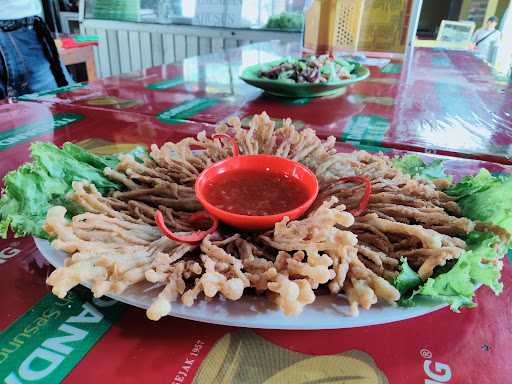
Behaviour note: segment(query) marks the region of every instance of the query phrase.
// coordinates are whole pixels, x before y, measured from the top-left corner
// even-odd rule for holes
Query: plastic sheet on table
[[[200,122],[211,123],[221,120],[236,111],[240,102],[234,91],[229,89],[229,84],[219,85],[200,82],[186,81],[179,72],[181,67],[169,65],[156,68],[160,73],[162,69],[169,69],[165,76],[157,75],[149,71],[104,79],[85,84],[77,84],[76,86],[66,87],[49,92],[25,95],[20,100],[85,107],[91,109],[116,111],[124,113],[135,113],[150,116],[160,117],[162,122],[171,124],[179,120],[188,120]]]
[[[385,138],[385,145],[479,158],[512,164],[512,89],[509,84],[504,84],[494,77],[489,66],[477,58],[466,52],[452,51],[435,51],[422,49],[417,51],[415,58],[415,67],[409,82],[401,87],[391,128]],[[439,59],[443,57],[443,68],[449,65],[449,70],[437,68]]]
[[[113,111],[103,110],[96,110],[82,107],[56,104],[18,102],[14,104],[0,103],[0,116],[10,115],[11,119],[0,119],[0,176],[29,160],[29,148],[31,143],[35,141],[47,141],[60,145],[67,141],[86,145],[105,146],[103,150],[120,151],[127,150],[131,146],[140,145],[148,148],[152,143],[160,144],[167,141],[177,141],[186,137],[194,136],[201,131],[213,132],[214,126],[195,122],[161,123],[155,118],[138,114],[124,114]],[[123,143],[121,147],[115,143]]]

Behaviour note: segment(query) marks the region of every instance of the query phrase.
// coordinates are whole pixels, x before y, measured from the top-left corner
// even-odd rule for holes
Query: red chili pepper
[[[372,189],[371,183],[370,179],[366,176],[354,176],[350,177],[344,177],[337,180],[337,182],[348,182],[364,184],[365,188],[363,196],[361,200],[357,209],[350,211],[353,216],[358,216],[362,214],[366,209],[368,205]]]
[[[226,139],[232,144],[233,148],[233,155],[235,156],[239,156],[240,153],[237,141],[234,138],[227,134],[222,133],[219,133],[212,135],[212,139],[214,139],[218,138],[218,139],[222,138]]]
[[[188,217],[187,221],[189,224],[193,224],[201,220],[202,219],[211,219],[212,217],[207,211],[203,210],[202,211],[198,211],[193,213]]]
[[[216,231],[219,223],[217,218],[211,215],[206,211],[200,211],[193,214],[189,217],[188,222],[192,224],[192,223],[196,222],[201,219],[209,218],[212,222],[212,226],[206,230],[195,231],[188,235],[179,235],[175,234],[166,226],[163,215],[161,211],[157,210],[155,216],[155,221],[158,227],[163,234],[169,238],[176,241],[181,243],[192,244],[197,244],[201,242],[206,236]]]

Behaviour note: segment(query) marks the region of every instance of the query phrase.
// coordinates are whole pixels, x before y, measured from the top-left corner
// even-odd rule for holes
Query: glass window
[[[85,17],[89,18],[141,22],[169,24],[188,24],[237,28],[262,28],[286,30],[301,30],[303,22],[303,11],[306,0],[85,0]]]

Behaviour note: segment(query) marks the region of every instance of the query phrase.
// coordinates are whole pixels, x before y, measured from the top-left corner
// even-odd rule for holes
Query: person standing
[[[491,16],[487,21],[484,27],[480,28],[476,30],[473,36],[473,49],[476,55],[486,61],[491,63],[494,49],[498,46],[501,38],[501,34],[499,30],[496,29],[499,21],[496,16]]]
[[[40,0],[1,0],[0,11],[0,99],[15,97],[25,94],[49,90],[72,83],[71,77],[59,58],[59,54],[49,30],[43,20],[38,16],[42,10]]]

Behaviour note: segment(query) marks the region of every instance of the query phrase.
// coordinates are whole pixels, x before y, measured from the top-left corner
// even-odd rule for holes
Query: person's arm
[[[474,44],[479,40],[479,36],[481,29],[477,29],[474,33],[472,39],[472,43]]]
[[[478,41],[479,37],[479,33],[481,29],[477,29],[474,33],[470,43],[468,47],[470,49],[468,50],[474,51],[476,48],[476,42]]]

